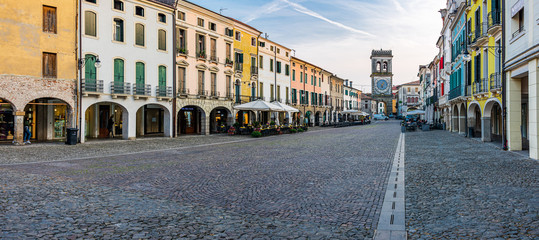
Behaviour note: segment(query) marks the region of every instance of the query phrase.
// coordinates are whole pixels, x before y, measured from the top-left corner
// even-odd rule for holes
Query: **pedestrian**
[[[30,129],[31,123],[29,119],[27,117],[24,121],[23,141],[26,144],[31,144],[30,139],[32,134]]]
[[[114,123],[113,114],[109,119],[107,125],[108,132],[109,136],[112,136],[110,137],[114,138],[113,127],[114,127]]]

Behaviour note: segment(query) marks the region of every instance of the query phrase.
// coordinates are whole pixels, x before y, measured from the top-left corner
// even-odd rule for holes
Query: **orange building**
[[[324,101],[325,96],[322,92],[322,88],[321,86],[323,81],[328,81],[328,79],[324,79],[323,69],[315,65],[300,59],[293,57],[291,59],[291,67],[292,71],[291,76],[291,90],[292,100],[291,102],[292,106],[300,110],[300,112],[294,116],[293,121],[300,124],[307,124],[311,126],[320,124],[323,115],[328,109],[326,101]]]

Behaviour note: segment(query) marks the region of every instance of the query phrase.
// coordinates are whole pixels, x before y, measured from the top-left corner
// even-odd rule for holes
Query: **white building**
[[[420,84],[419,79],[418,81],[414,81],[397,86],[398,90],[398,107],[399,105],[398,114],[400,116],[407,116],[406,112],[419,109],[422,105],[420,98]]]
[[[291,97],[290,74],[290,51],[292,50],[260,36],[258,50],[259,50],[258,59],[258,97],[266,101],[276,101],[281,103],[290,104]],[[287,113],[279,113],[279,122],[282,123],[291,121],[292,117]],[[268,112],[264,112],[260,118],[262,122],[268,122]],[[270,118],[275,121],[276,112]]]
[[[81,128],[86,138],[104,138],[109,136],[109,129],[116,136],[125,139],[134,139],[143,135],[172,136],[172,126],[171,115],[172,111],[173,61],[174,50],[172,41],[174,20],[172,7],[160,1],[137,0],[133,1],[121,0],[83,0],[81,11],[81,58],[86,59],[81,63],[82,101],[82,119]],[[100,67],[95,63],[98,59],[100,63]],[[80,142],[85,142],[83,136]]]

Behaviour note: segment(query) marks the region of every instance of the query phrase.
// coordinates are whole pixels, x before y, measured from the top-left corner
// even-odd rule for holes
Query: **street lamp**
[[[98,56],[94,56],[90,55],[91,56],[87,56],[84,58],[80,58],[78,62],[78,66],[80,70],[84,64],[89,60],[93,60],[95,61],[94,65],[96,68],[100,68],[101,66],[101,62]]]

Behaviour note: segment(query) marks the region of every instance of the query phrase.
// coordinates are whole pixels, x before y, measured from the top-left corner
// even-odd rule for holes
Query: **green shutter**
[[[162,66],[159,66],[159,86],[161,87],[165,87],[166,85],[166,67]]]
[[[87,83],[91,81],[91,82],[95,83],[96,77],[96,72],[95,61],[96,57],[95,56],[90,54],[86,54],[85,57],[85,80]]]
[[[145,70],[144,63],[140,62],[137,62],[136,65],[136,84],[139,85],[144,85],[145,83]]]
[[[121,59],[114,59],[114,81],[115,85],[123,85],[124,81],[124,61]]]

